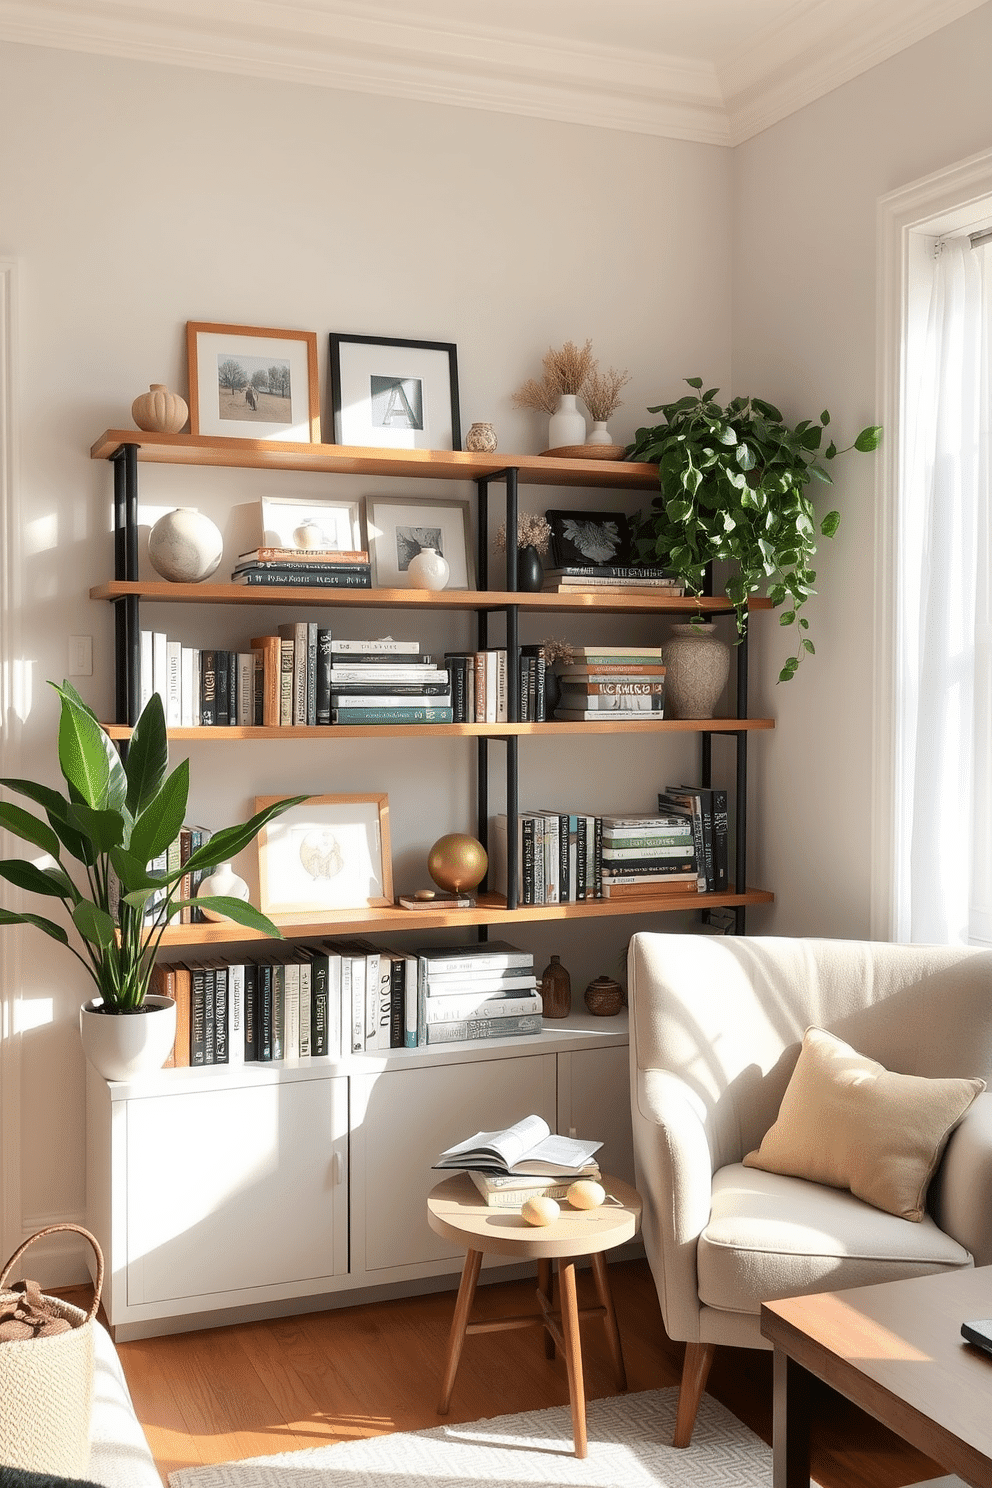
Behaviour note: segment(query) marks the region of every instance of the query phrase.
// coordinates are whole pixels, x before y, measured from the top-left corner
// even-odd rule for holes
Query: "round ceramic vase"
[[[410,560],[407,570],[408,584],[414,588],[437,591],[444,589],[450,572],[448,563],[434,548],[424,548]]]
[[[610,445],[614,442],[608,430],[606,421],[594,421],[585,441],[587,445]]]
[[[496,451],[498,442],[494,427],[491,423],[475,422],[470,427],[466,437],[465,446],[467,451],[478,453],[492,453]]]
[[[80,1036],[86,1058],[103,1078],[114,1081],[127,1081],[161,1069],[173,1047],[176,1035],[176,1004],[173,999],[148,993],[142,1009],[119,1014],[103,1013],[101,998],[92,999],[80,1007]]]
[[[553,449],[584,444],[586,440],[586,424],[585,417],[578,408],[576,395],[561,394],[557,411],[549,419],[548,448]]]
[[[541,592],[544,573],[540,555],[534,545],[528,545],[517,551],[517,587],[520,592]]]
[[[161,384],[151,384],[148,392],[135,399],[132,405],[132,417],[139,428],[146,431],[174,434],[182,430],[188,420],[188,407],[184,399]]]
[[[249,888],[245,880],[235,873],[230,862],[222,862],[212,873],[201,881],[197,889],[197,897],[225,896],[242,900],[247,902],[249,898]],[[210,907],[204,906],[200,909],[206,919],[215,922],[227,921],[230,917]]]
[[[714,625],[685,623],[672,625],[673,638],[663,646],[663,660],[666,668],[665,683],[665,716],[676,719],[704,719],[714,717],[713,710],[723,691],[728,678],[730,665],[730,647],[720,639]]]
[[[179,583],[198,583],[208,578],[219,567],[223,554],[223,540],[221,532],[209,518],[192,508],[178,508],[160,518],[151,529],[148,541],[148,554],[151,565],[167,581]]]

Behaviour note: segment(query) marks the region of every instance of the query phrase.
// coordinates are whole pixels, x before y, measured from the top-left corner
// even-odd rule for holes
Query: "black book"
[[[659,812],[675,811],[687,816],[691,823],[697,871],[697,887],[699,892],[705,892],[711,888],[711,872],[707,868],[707,850],[702,801],[698,787],[670,786],[658,795]],[[710,843],[710,858],[712,858],[712,843]]]
[[[468,717],[468,667],[473,663],[468,653],[445,652],[444,660],[448,669],[453,722],[460,723],[472,721]]]
[[[346,682],[334,681],[330,684],[332,688],[331,698],[340,696],[343,700],[349,696],[416,697],[445,695],[452,689],[452,683],[444,680],[419,682],[381,682],[370,678],[370,681]]]
[[[244,1035],[244,1054],[245,1062],[256,1062],[258,1058],[257,1017],[257,998],[258,972],[257,963],[246,961],[244,969],[244,1013],[243,1017]]]
[[[217,724],[216,697],[216,653],[212,648],[200,652],[200,725],[209,726]]]
[[[634,876],[652,875],[676,873],[682,874],[696,869],[694,854],[690,853],[684,857],[642,858],[619,862],[610,861],[603,864],[602,875],[604,880]]]
[[[190,1065],[194,1067],[202,1066],[206,1063],[204,966],[194,964],[191,969],[190,1018]]]
[[[252,722],[254,726],[262,726],[264,722],[264,695],[265,691],[264,664],[264,656],[262,650],[253,650],[252,654],[254,658]]]
[[[230,653],[218,649],[215,654],[216,698],[216,715],[215,722],[220,726],[228,726],[231,721],[230,707],[231,691],[230,687],[231,677],[229,659]]]
[[[390,1048],[404,1048],[405,1016],[405,956],[393,953],[391,961],[390,984]]]
[[[518,678],[518,717],[521,722],[527,722],[532,721],[532,679],[531,666],[532,658],[522,655],[519,657]]]
[[[587,827],[588,819],[584,814],[579,814],[576,819],[576,902],[585,901],[587,894],[586,873],[587,851]]]
[[[542,644],[526,644],[520,648],[521,654],[533,659],[534,666],[533,685],[533,701],[532,720],[536,722],[548,721],[545,696],[545,683],[547,671],[547,665]]]
[[[729,887],[729,819],[727,790],[715,787],[711,790],[714,856],[714,863],[717,891],[726,892]]]
[[[224,1064],[229,1062],[229,978],[227,964],[221,963],[215,968],[214,977],[215,984],[214,997],[214,1064]]]
[[[639,578],[669,578],[675,584],[676,580],[671,571],[663,567],[655,565],[605,565],[562,566],[543,569],[546,577],[586,577],[594,575],[625,580],[635,580]]]
[[[260,1036],[258,1058],[262,1061],[271,1061],[273,1057],[272,1036],[272,965],[268,963],[260,963],[258,969],[258,1008],[260,1016],[257,1021]]]
[[[332,639],[332,632],[330,628],[318,627],[317,638],[316,682],[315,691],[316,713],[316,723],[329,725],[331,709],[330,698],[330,678],[332,659],[331,643]]]
[[[521,848],[519,869],[520,879],[520,899],[525,904],[535,904],[535,846],[534,837],[535,825],[533,816],[523,815],[521,819]]]
[[[216,1063],[216,1027],[215,1004],[215,972],[213,966],[208,965],[203,967],[204,1003],[204,1063],[210,1065]]]
[[[310,622],[308,626],[306,688],[306,722],[308,726],[315,726],[317,721],[316,714],[317,661],[318,653],[318,628],[316,623]]]
[[[311,958],[312,972],[311,995],[311,1048],[313,1056],[327,1055],[329,1051],[328,1036],[329,1002],[329,958],[327,952],[313,952]]]
[[[295,569],[280,569],[277,573],[270,570],[252,569],[236,573],[231,580],[235,584],[259,587],[323,587],[372,588],[370,570],[356,566],[345,572],[326,573]]]
[[[287,572],[312,574],[331,573],[370,573],[370,566],[367,562],[351,561],[336,562],[331,560],[308,561],[302,551],[291,559],[259,559],[248,556],[240,558],[233,571],[233,577],[246,573],[269,572],[278,574]]]
[[[594,853],[593,858],[594,870],[593,897],[599,899],[603,898],[602,887],[602,840],[603,820],[602,816],[594,816]]]

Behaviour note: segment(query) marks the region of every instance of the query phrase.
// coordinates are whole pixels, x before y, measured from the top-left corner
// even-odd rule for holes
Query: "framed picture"
[[[262,545],[302,550],[315,549],[342,551],[357,551],[363,549],[360,505],[359,501],[308,500],[286,497],[263,497],[261,501]]]
[[[187,322],[187,337],[191,433],[196,436],[222,436],[246,439],[309,443],[320,443],[319,396],[316,333],[210,323]]]
[[[258,838],[260,907],[268,915],[318,913],[331,910],[392,905],[393,899],[387,794],[342,794],[312,797],[267,824]],[[281,797],[256,798],[255,811],[262,810]]]
[[[365,505],[367,537],[371,563],[373,586],[381,588],[407,588],[406,571],[412,558],[424,548],[434,548],[449,564],[449,576],[446,589],[475,589],[474,569],[469,536],[469,502],[434,502],[413,498],[366,498]]]
[[[334,443],[354,446],[406,449],[457,450],[461,448],[456,349],[455,344],[330,333],[330,376]]]
[[[551,527],[551,546],[555,567],[584,567],[608,565],[629,565],[634,562],[632,537],[628,515],[618,512],[603,512],[547,510],[545,515]]]

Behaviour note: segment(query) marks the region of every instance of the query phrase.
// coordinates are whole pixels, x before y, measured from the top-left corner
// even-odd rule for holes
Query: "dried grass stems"
[[[600,372],[597,367],[591,371],[582,389],[582,396],[592,419],[597,422],[607,422],[622,403],[619,393],[631,380],[629,372],[610,367],[606,372]]]
[[[532,545],[542,557],[547,553],[550,544],[551,526],[545,517],[536,513],[519,513],[517,521],[517,546],[519,550]],[[495,537],[495,545],[498,552],[506,552],[506,526],[505,522],[500,524]]]
[[[563,638],[548,637],[540,642],[545,662],[548,667],[558,663],[566,667],[574,660],[574,651],[572,645]]]
[[[513,395],[512,401],[515,407],[535,410],[550,415],[557,411],[562,395],[581,395],[594,421],[606,421],[620,404],[619,392],[630,380],[630,374],[611,367],[607,372],[599,373],[597,359],[593,356],[591,338],[581,347],[569,340],[559,349],[549,348],[543,359],[542,379],[529,379]]]

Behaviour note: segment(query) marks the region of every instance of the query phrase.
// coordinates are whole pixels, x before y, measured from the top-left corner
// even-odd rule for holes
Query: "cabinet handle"
[[[570,1126],[568,1134],[570,1138],[575,1139],[577,1135],[577,1130],[575,1126]]]
[[[344,1180],[344,1165],[340,1151],[335,1151],[332,1160],[332,1181],[335,1186],[340,1186]]]

